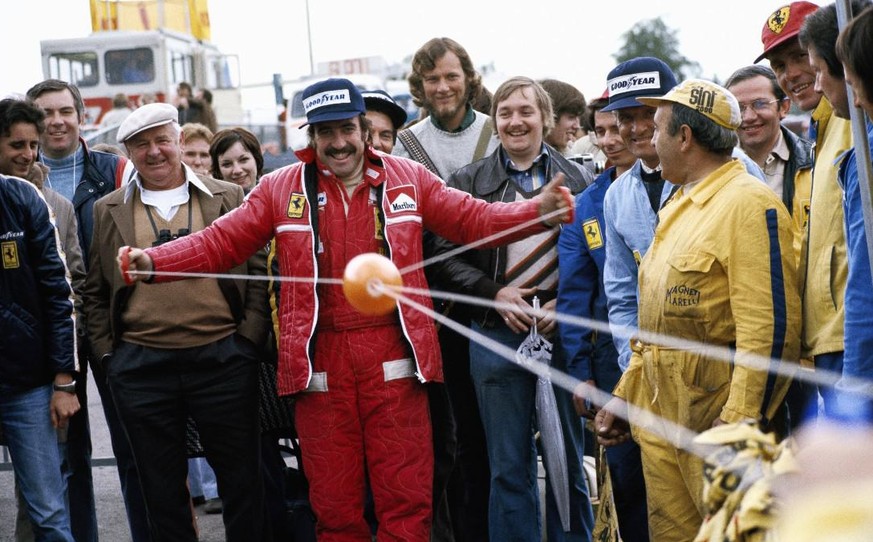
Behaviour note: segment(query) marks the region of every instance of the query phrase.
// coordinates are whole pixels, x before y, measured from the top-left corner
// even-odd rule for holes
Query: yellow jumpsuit
[[[738,161],[731,161],[715,171],[685,194],[683,188],[661,211],[653,242],[640,267],[639,327],[644,330],[723,347],[736,347],[734,364],[707,356],[704,351],[688,352],[636,342],[629,367],[614,391],[615,395],[696,432],[707,430],[718,417],[728,423],[746,419],[769,421],[783,399],[790,379],[741,366],[743,354],[750,353],[795,364],[799,356],[800,308],[793,243],[796,233],[793,221],[777,196],[767,186],[748,174]],[[640,445],[648,499],[650,536],[654,542],[693,540],[704,516],[702,459],[676,448],[668,441],[642,429],[633,413],[630,418],[633,435]]]

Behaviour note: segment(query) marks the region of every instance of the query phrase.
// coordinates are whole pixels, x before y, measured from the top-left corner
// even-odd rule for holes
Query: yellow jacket
[[[848,268],[843,221],[842,192],[837,181],[838,164],[837,160],[852,144],[850,122],[833,116],[832,105],[823,97],[812,115],[812,121],[818,123],[809,217],[806,233],[806,241],[802,250],[800,268],[803,324],[802,339],[802,355],[806,357],[843,350],[844,300]]]
[[[654,407],[664,415],[696,431],[706,429],[717,416],[729,423],[745,419],[771,419],[782,400],[790,379],[770,377],[767,372],[742,366],[744,353],[796,362],[799,354],[800,304],[796,275],[796,260],[792,246],[795,233],[793,221],[779,198],[764,184],[747,173],[738,161],[730,161],[684,194],[682,189],[659,213],[660,221],[652,244],[639,269],[640,297],[639,326],[643,330],[735,349],[735,363],[730,365],[701,353],[654,347],[638,349],[632,357],[631,366],[617,386],[615,394],[635,402],[646,397],[653,403],[659,398],[677,398],[679,405]],[[702,417],[694,414],[696,400],[710,401],[720,395],[721,399]],[[640,390],[628,388],[648,382],[676,388],[672,390]],[[677,372],[673,380],[656,375],[668,367]]]

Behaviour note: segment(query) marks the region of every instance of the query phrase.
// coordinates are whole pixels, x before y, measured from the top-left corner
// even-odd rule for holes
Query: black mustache
[[[325,153],[329,156],[333,157],[338,154],[348,153],[349,154],[354,154],[355,150],[354,146],[348,145],[340,149],[332,148],[328,149]]]

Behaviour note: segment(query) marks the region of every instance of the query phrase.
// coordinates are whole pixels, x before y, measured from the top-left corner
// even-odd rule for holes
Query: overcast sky
[[[622,42],[619,36],[638,22],[660,16],[670,28],[677,29],[681,53],[702,65],[704,78],[716,75],[723,80],[736,68],[752,63],[761,50],[760,31],[769,14],[785,2],[778,0],[740,0],[705,2],[634,0],[594,2],[579,0],[491,1],[475,0],[443,0],[435,3],[412,0],[353,1],[349,0],[310,0],[313,57],[316,62],[378,55],[396,63],[434,36],[449,36],[466,47],[477,66],[491,62],[503,76],[554,77],[574,84],[589,98],[602,94],[606,76],[615,63],[613,56]],[[224,52],[239,54],[243,84],[268,83],[274,73],[281,73],[286,80],[309,74],[305,4],[303,0],[210,0],[212,39]],[[35,0],[14,9],[6,4],[0,26],[4,52],[0,57],[0,96],[23,91],[42,78],[39,45],[41,39],[81,37],[91,33],[88,0]]]

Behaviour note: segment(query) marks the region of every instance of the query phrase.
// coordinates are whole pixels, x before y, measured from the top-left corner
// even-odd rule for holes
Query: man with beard
[[[443,326],[440,330],[440,345],[450,363],[445,365],[446,383],[428,387],[434,433],[435,461],[434,497],[435,509],[434,535],[437,542],[449,542],[453,539],[450,521],[467,540],[487,540],[488,462],[483,430],[469,372],[469,340]],[[398,133],[399,144],[394,147],[393,154],[414,159],[445,180],[455,171],[490,154],[498,145],[492,121],[488,115],[472,108],[472,104],[484,89],[479,75],[465,49],[452,39],[443,37],[430,39],[413,56],[409,85],[414,101],[429,117]],[[437,308],[465,326],[469,326],[469,316],[464,308],[447,304]],[[428,269],[428,280],[433,289],[441,289],[439,266]],[[433,237],[428,233],[425,238],[425,250],[432,250]]]
[[[482,85],[481,77],[475,70],[471,59],[463,47],[450,38],[433,38],[421,47],[413,56],[411,73],[409,77],[410,90],[415,104],[427,111],[428,117],[398,134],[402,145],[395,146],[394,154],[424,163],[407,134],[412,134],[435,168],[428,166],[435,174],[444,179],[458,169],[489,154],[497,147],[492,123],[488,116],[473,109],[471,103]]]

